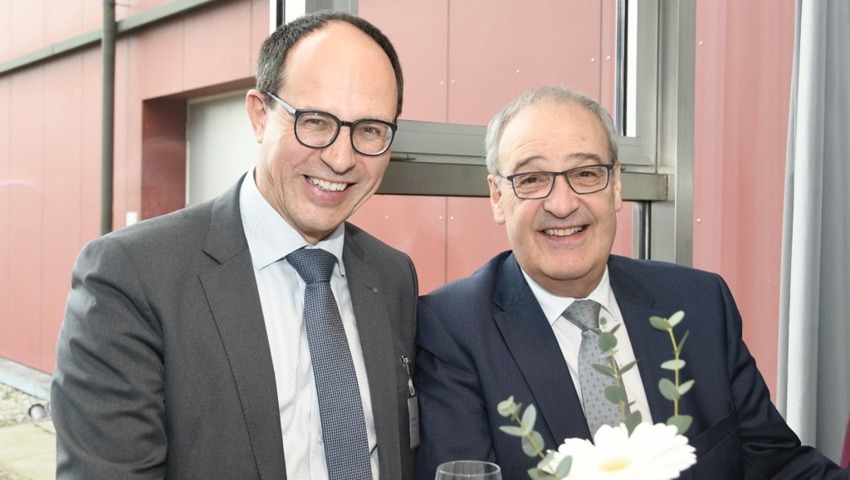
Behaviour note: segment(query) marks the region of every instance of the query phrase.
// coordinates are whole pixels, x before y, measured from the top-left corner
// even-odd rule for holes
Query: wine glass
[[[442,463],[437,469],[435,480],[502,480],[500,467],[494,463],[484,461],[470,460],[461,460]]]

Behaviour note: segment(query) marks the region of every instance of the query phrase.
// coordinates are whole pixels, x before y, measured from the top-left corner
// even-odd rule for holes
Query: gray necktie
[[[604,397],[604,388],[615,383],[613,378],[603,375],[591,366],[595,364],[609,365],[609,359],[604,356],[598,345],[598,336],[589,329],[598,328],[599,320],[600,304],[592,300],[577,300],[565,310],[563,316],[582,330],[582,340],[580,346],[578,362],[579,380],[582,392],[582,401],[586,419],[592,435],[595,435],[600,426],[605,424],[612,425],[618,425],[622,420],[619,406]]]
[[[341,318],[329,281],[337,258],[323,249],[300,249],[288,255],[286,259],[305,281],[304,315],[319,404],[323,439],[329,479],[358,479],[371,480],[370,454],[362,405],[355,370]]]

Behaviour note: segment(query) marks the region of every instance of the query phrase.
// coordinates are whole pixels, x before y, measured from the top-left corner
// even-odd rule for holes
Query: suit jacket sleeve
[[[738,424],[745,478],[784,478],[791,479],[808,478],[849,478],[850,472],[841,472],[835,464],[811,447],[801,445],[799,439],[789,427],[771,402],[769,391],[751,355],[742,339],[742,323],[740,315],[727,285],[718,277],[726,317],[727,376],[731,382],[731,390],[735,407],[728,417],[721,420],[707,432],[694,440],[699,451],[699,443],[715,435],[723,433],[724,427],[734,417]],[[690,342],[699,341],[699,338],[692,338]]]
[[[494,461],[495,455],[491,442],[490,423],[474,363],[443,325],[443,321],[459,321],[459,317],[442,318],[426,301],[420,300],[417,312],[419,320],[417,365],[415,381],[419,394],[421,430],[422,437],[416,460],[417,465],[416,478],[432,480],[439,464],[452,459],[476,459]],[[456,305],[455,309],[462,310],[464,306]]]
[[[57,365],[51,395],[51,407],[57,434],[57,478],[164,478],[167,447],[163,390],[162,332],[148,304],[134,267],[118,243],[107,237],[93,241],[83,249],[72,272],[72,286],[57,347]]]

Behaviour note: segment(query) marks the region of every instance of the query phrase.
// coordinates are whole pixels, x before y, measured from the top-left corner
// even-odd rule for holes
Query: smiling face
[[[509,180],[491,174],[488,178],[491,202],[496,222],[505,225],[509,241],[519,264],[534,281],[553,294],[578,298],[586,297],[597,286],[603,275],[616,232],[616,213],[622,206],[619,165],[612,170],[608,188],[595,193],[579,195],[572,190],[563,176],[557,176],[551,195],[543,199],[527,200],[516,198]],[[498,172],[504,177],[517,173],[537,171],[559,172],[579,166],[611,162],[607,136],[600,120],[581,105],[541,103],[532,105],[517,113],[506,127],[498,144]]]
[[[390,151],[376,157],[364,156],[352,150],[349,127],[343,127],[335,141],[327,147],[319,149],[303,146],[294,135],[294,117],[274,102],[265,103],[262,91],[250,90],[247,99],[247,108],[257,142],[261,144],[260,159],[256,168],[255,179],[262,195],[309,243],[315,244],[331,233],[363,204],[377,189],[389,162]],[[331,22],[326,26],[308,35],[293,47],[285,62],[282,88],[276,94],[297,109],[319,110],[331,113],[342,120],[351,121],[368,118],[394,122],[396,116],[397,94],[395,75],[388,57],[376,42],[356,28],[344,22]]]

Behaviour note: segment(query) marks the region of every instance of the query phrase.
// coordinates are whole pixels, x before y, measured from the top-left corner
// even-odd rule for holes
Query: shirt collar
[[[240,213],[254,268],[260,270],[276,262],[292,252],[301,248],[322,248],[337,257],[337,264],[341,275],[346,275],[342,257],[344,246],[344,224],[340,224],[328,237],[319,242],[314,246],[308,243],[266,200],[259,191],[254,179],[254,167],[248,172],[240,190]]]
[[[522,272],[550,325],[554,324],[567,308],[575,301],[579,299],[554,295],[539,285],[523,270]],[[597,286],[585,299],[593,300],[599,303],[608,314],[609,318],[614,318],[613,314],[615,302],[609,279],[608,267],[606,266],[602,278]]]

